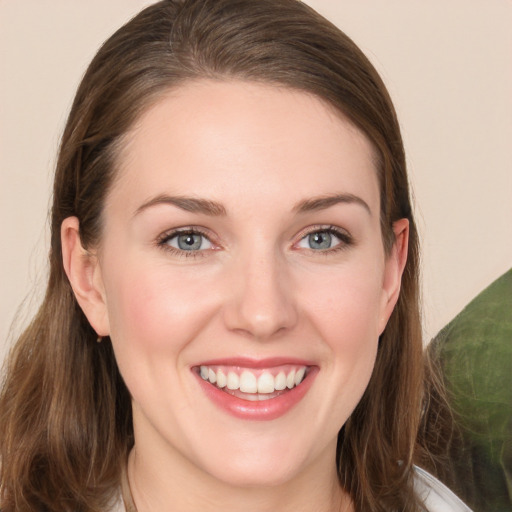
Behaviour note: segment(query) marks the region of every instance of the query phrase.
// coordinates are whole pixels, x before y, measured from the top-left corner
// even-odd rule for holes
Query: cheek
[[[374,267],[363,265],[359,266],[355,265],[337,272],[329,272],[324,275],[317,275],[301,290],[301,294],[307,297],[307,301],[303,301],[305,313],[324,345],[325,351],[325,366],[329,368],[343,393],[357,397],[361,396],[370,378],[374,366],[378,345],[382,297],[382,274],[378,265]]]
[[[202,280],[181,271],[162,265],[143,264],[143,259],[117,267],[109,274],[110,280],[107,284],[108,310],[111,332],[111,338],[117,363],[124,380],[135,402],[144,405],[144,410],[168,410],[166,394],[161,389],[174,389],[188,384],[183,382],[186,348],[197,338],[198,334],[210,320],[215,310],[211,297],[205,292]]]
[[[106,288],[108,299],[108,311],[113,342],[119,347],[132,352],[154,356],[160,353],[176,353],[191,341],[211,315],[214,307],[203,286],[199,285],[201,279],[162,265],[143,265],[141,260],[123,268],[118,267],[111,275],[111,279]]]
[[[378,331],[382,285],[382,275],[377,264],[372,271],[372,265],[352,264],[344,267],[332,268],[303,280],[298,292],[301,298],[304,320],[309,327],[309,337],[319,341],[317,347],[321,355],[320,362],[321,370],[318,377],[319,386],[316,391],[315,401],[318,405],[317,421],[327,426],[325,431],[327,438],[334,438],[350,416],[361,399],[372,375],[378,347]]]
[[[300,292],[304,299],[305,308],[314,319],[314,323],[325,333],[327,338],[333,341],[344,339],[344,343],[358,345],[365,339],[377,339],[379,335],[379,330],[383,292],[382,283],[382,273],[378,270],[372,271],[370,266],[362,265],[316,275],[304,284]]]

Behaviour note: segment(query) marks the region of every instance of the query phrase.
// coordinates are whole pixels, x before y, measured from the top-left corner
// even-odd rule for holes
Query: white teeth
[[[239,387],[240,391],[247,393],[256,393],[258,390],[258,384],[255,375],[246,370],[241,373],[240,379],[240,385]]]
[[[248,394],[245,398],[246,400],[253,401],[259,401],[260,399],[260,397],[256,394]]]
[[[234,390],[239,389],[239,383],[240,381],[238,376],[235,372],[229,371],[227,377],[227,388],[231,390]]]
[[[294,378],[295,385],[299,385],[302,381],[304,377],[305,373],[305,368],[301,368],[296,372],[295,379]]]
[[[223,388],[226,387],[227,383],[227,379],[225,374],[224,373],[220,368],[217,373],[217,385],[219,388]]]
[[[285,374],[282,370],[275,378],[275,390],[284,390],[286,387],[286,376]]]
[[[274,378],[271,374],[267,373],[263,373],[258,379],[257,384],[257,389],[258,393],[273,393],[275,390],[275,385]]]
[[[295,370],[292,370],[288,375],[287,377],[286,384],[289,389],[291,389],[294,387],[295,383]]]
[[[287,388],[291,389],[300,384],[303,380],[306,372],[306,368],[302,367],[297,370],[291,369],[287,375],[282,369],[275,377],[268,370],[263,372],[257,377],[253,372],[248,369],[243,370],[240,375],[235,371],[229,371],[226,376],[225,371],[221,369],[215,370],[206,366],[200,366],[200,375],[202,379],[206,380],[220,388],[226,388],[232,390],[240,390],[241,392],[253,395],[261,395],[255,397],[254,400],[260,400],[265,399],[265,395],[269,395],[277,391],[282,391]]]

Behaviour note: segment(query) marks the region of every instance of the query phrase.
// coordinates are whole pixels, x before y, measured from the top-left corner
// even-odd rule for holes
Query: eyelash
[[[159,248],[163,250],[179,257],[192,258],[204,257],[208,251],[216,249],[196,250],[191,250],[189,251],[176,248],[168,244],[169,241],[174,238],[181,235],[198,235],[203,237],[211,243],[215,248],[215,244],[211,241],[211,237],[204,231],[196,227],[187,227],[183,228],[177,229],[164,233],[157,238],[156,243]]]
[[[295,246],[309,236],[316,233],[327,233],[334,236],[339,239],[340,242],[336,245],[334,247],[322,250],[306,249],[313,253],[327,256],[340,251],[347,250],[350,246],[354,245],[354,239],[348,232],[332,225],[328,226],[324,225],[318,225],[314,226],[311,226],[307,228],[299,234],[299,241],[293,245]]]
[[[166,232],[159,236],[156,241],[156,245],[163,250],[179,257],[190,258],[197,258],[206,256],[206,253],[212,250],[216,250],[215,245],[211,240],[210,236],[204,231],[196,227],[187,227]],[[312,253],[326,255],[326,256],[346,249],[355,243],[351,235],[345,231],[335,226],[316,225],[308,227],[299,234],[299,240],[293,245],[295,246],[309,236],[316,233],[327,233],[334,236],[340,240],[338,244],[331,248],[322,250],[306,249]],[[180,235],[198,235],[207,239],[214,247],[209,249],[188,251],[175,248],[167,242]]]

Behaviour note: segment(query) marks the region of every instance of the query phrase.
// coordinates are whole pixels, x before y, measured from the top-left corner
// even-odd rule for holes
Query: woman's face
[[[315,97],[293,90],[241,82],[203,81],[176,88],[148,110],[130,133],[119,160],[119,173],[106,203],[97,281],[104,303],[104,317],[96,321],[111,337],[119,367],[132,397],[137,456],[158,461],[174,461],[228,483],[257,485],[276,484],[334,462],[337,433],[361,398],[372,373],[379,339],[396,299],[402,264],[396,250],[385,257],[380,227],[379,189],[372,148],[364,135]],[[406,239],[406,228],[399,222],[399,240]]]

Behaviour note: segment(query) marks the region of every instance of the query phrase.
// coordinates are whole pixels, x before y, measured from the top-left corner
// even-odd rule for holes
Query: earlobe
[[[407,259],[408,252],[409,230],[409,222],[406,218],[393,222],[394,242],[386,261],[383,286],[383,298],[380,331],[381,335],[391,315],[399,296],[401,286],[401,282]]]
[[[78,303],[95,331],[100,336],[109,335],[109,327],[104,288],[98,259],[96,255],[84,249],[81,243],[79,220],[75,217],[67,217],[61,225],[61,239],[63,263],[64,268]]]

